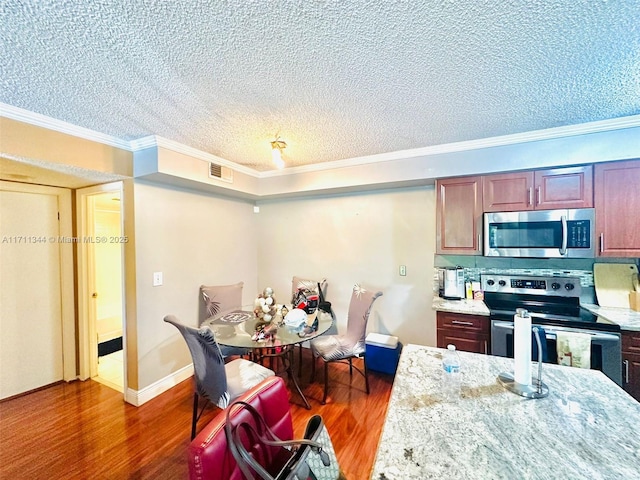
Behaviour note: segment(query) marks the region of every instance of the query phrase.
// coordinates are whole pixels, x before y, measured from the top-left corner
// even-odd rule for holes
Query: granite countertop
[[[620,325],[621,330],[636,331],[640,331],[640,312],[625,308],[601,307],[594,304],[582,304],[583,307],[610,323],[614,323]],[[432,309],[438,311],[489,316],[489,309],[482,300],[447,300],[440,297],[433,296]]]
[[[601,317],[610,322],[620,325],[622,330],[635,331],[640,331],[640,312],[635,311],[627,308],[601,307],[593,304],[582,304],[582,306],[591,312]]]
[[[465,299],[459,300],[447,300],[434,295],[432,305],[433,310],[457,313],[489,316],[489,309],[482,300],[469,300]]]
[[[543,380],[550,389],[549,397],[529,401],[504,389],[497,381],[496,376],[503,371],[513,371],[513,359],[460,352],[462,378],[461,399],[449,403],[442,401],[440,385],[442,349],[409,344],[403,348],[372,473],[371,480],[427,479],[432,478],[503,479],[525,478],[529,479],[636,478],[640,467],[640,437],[636,433],[640,420],[640,404],[599,371],[544,364]]]

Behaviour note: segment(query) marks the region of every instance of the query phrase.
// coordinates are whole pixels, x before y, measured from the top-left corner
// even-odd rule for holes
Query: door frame
[[[90,298],[92,294],[89,283],[92,267],[88,253],[88,242],[78,241],[77,271],[78,281],[78,314],[79,360],[79,376],[83,381],[97,375],[97,360],[98,356],[96,320],[90,311]],[[92,213],[88,207],[88,197],[107,192],[118,192],[120,196],[120,215],[121,231],[124,236],[123,187],[123,181],[76,189],[77,231],[79,240],[92,236],[89,227]],[[123,392],[127,392],[126,312],[124,243],[121,243],[122,276],[121,280],[122,296],[123,365],[124,371]]]
[[[75,314],[73,241],[72,196],[70,189],[64,188],[5,181],[0,180],[0,190],[36,194],[52,195],[57,197],[59,218],[59,236],[55,239],[48,239],[48,241],[54,241],[59,245],[60,265],[60,284],[61,306],[62,334],[63,380],[68,382],[79,378],[76,366],[76,329]]]

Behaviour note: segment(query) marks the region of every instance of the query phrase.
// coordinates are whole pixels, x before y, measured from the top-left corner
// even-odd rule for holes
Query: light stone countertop
[[[527,400],[504,389],[495,378],[503,371],[513,372],[513,359],[460,352],[462,379],[461,398],[448,404],[442,400],[440,389],[442,349],[408,344],[402,352],[372,473],[371,480],[450,479],[636,479],[640,470],[640,404],[599,371],[543,364],[543,380],[551,390],[549,396],[543,399]]]
[[[465,299],[459,300],[447,300],[437,296],[433,296],[432,309],[437,311],[441,311],[466,314],[472,314],[476,315],[489,316],[489,309],[482,300],[469,300]]]
[[[622,330],[636,331],[640,331],[640,312],[635,311],[627,308],[601,307],[597,305],[589,304],[583,304],[582,306],[591,312],[601,317],[610,322],[619,324]]]
[[[601,307],[594,304],[582,304],[581,306],[593,313],[601,317],[608,322],[620,325],[621,330],[636,331],[640,331],[640,312],[625,308]],[[432,310],[464,314],[470,314],[488,316],[490,315],[489,309],[482,300],[447,300],[434,295],[432,305]]]

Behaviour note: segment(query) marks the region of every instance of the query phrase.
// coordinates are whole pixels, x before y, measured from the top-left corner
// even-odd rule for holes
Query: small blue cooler
[[[396,371],[400,355],[402,348],[402,344],[398,341],[398,337],[371,332],[366,337],[366,354],[365,358],[367,369],[393,375]]]

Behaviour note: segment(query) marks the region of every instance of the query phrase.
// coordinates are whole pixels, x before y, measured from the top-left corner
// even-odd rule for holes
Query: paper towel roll
[[[514,315],[514,381],[523,385],[531,385],[531,318],[526,310],[522,309],[518,309],[516,315]]]

